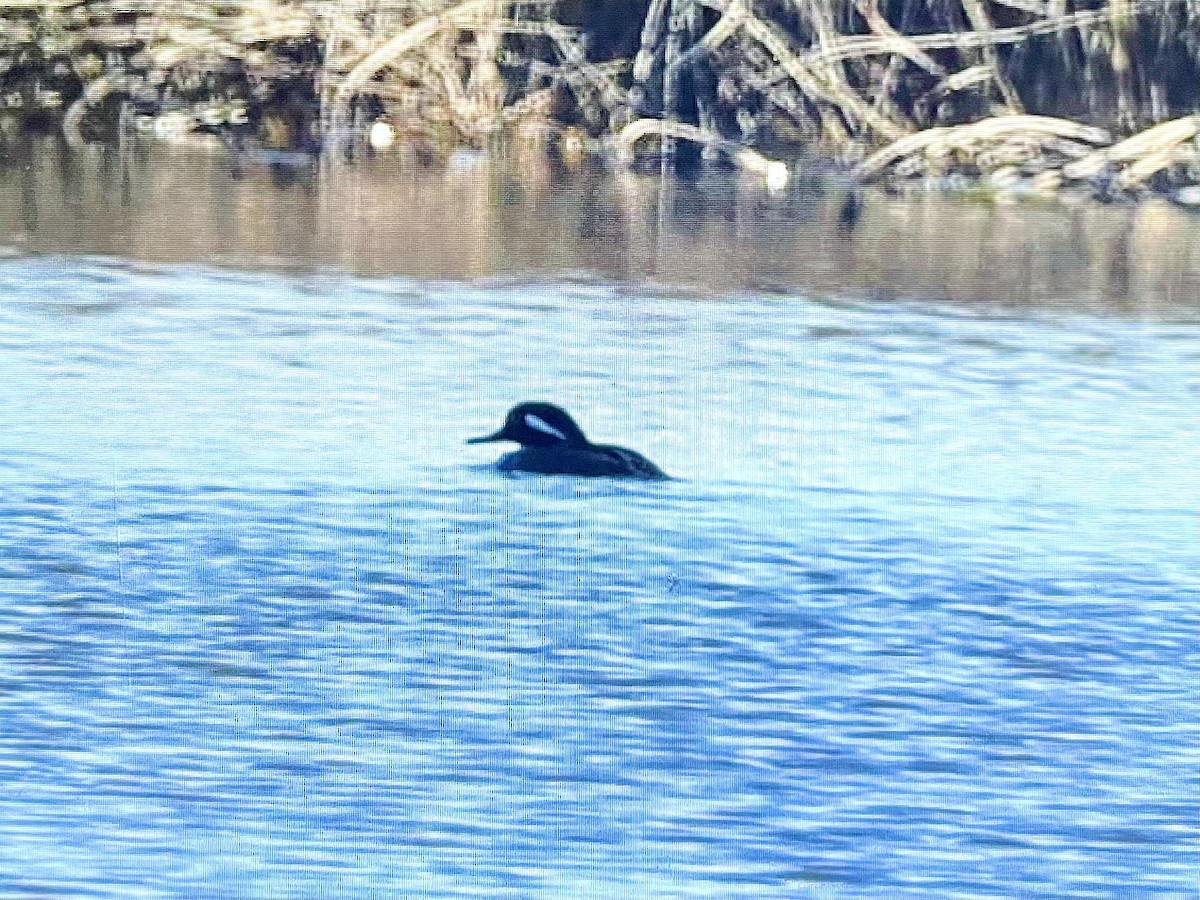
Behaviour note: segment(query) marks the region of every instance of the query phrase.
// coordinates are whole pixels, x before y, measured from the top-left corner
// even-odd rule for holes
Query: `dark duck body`
[[[621,447],[591,443],[567,412],[552,404],[546,403],[523,403],[510,409],[502,429],[491,435],[468,439],[469,444],[491,442],[512,441],[521,445],[521,449],[504,455],[497,465],[503,472],[522,472],[551,475],[570,475],[592,477],[618,477],[661,480],[669,478],[656,465],[637,452]]]

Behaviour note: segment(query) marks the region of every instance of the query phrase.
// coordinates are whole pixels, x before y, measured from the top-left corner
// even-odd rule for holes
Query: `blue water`
[[[62,256],[0,261],[0,897],[78,898],[1196,898],[1198,887],[1200,536],[1200,326],[1059,312],[1015,315],[801,296],[695,297],[588,281],[462,283],[245,273]],[[591,438],[634,446],[677,477],[666,484],[499,476],[490,465],[503,447],[463,445],[521,399],[552,399],[574,412]]]

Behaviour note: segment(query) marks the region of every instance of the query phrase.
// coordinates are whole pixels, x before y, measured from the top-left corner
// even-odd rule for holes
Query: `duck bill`
[[[465,442],[468,444],[477,444],[493,442],[498,442],[507,440],[502,431],[499,431],[491,435],[470,438]]]

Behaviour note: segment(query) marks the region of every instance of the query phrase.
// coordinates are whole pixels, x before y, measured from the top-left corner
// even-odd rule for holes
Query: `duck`
[[[468,444],[510,441],[520,444],[522,449],[502,455],[496,467],[503,472],[520,472],[547,475],[564,475],[664,480],[669,478],[659,467],[637,452],[622,447],[591,443],[570,415],[560,407],[546,402],[524,402],[510,409],[501,428],[493,434],[468,439]]]

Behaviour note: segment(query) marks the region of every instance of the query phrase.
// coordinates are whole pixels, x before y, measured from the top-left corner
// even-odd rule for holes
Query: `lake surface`
[[[0,188],[41,180],[0,226],[0,613],[0,898],[151,898],[1195,898],[1198,884],[1200,540],[1200,327],[1194,285],[1195,222],[1176,221],[1171,252],[1124,267],[1025,243],[1029,267],[944,269],[890,252],[884,221],[934,208],[876,199],[863,232],[838,232],[836,198],[821,194],[780,213],[750,190],[684,216],[643,222],[624,243],[578,224],[605,219],[562,200],[537,220],[524,200],[505,207],[489,173],[401,176],[393,190],[449,222],[454,178],[478,191],[444,245],[432,224],[403,252],[403,221],[364,201],[363,222],[282,220],[280,209],[325,203],[376,170],[353,168],[341,187],[232,180],[204,156],[176,183],[149,160],[63,179],[64,156],[0,174]],[[463,446],[521,399],[553,399],[574,412],[591,438],[634,446],[677,478],[663,483],[500,476],[492,465],[502,446]],[[829,249],[825,262],[755,262],[736,251],[785,239]],[[1053,209],[989,211],[1057,235]],[[1141,234],[1130,210],[1101,210],[1091,227]],[[217,226],[225,196],[258,204]],[[835,266],[899,259],[891,276]],[[751,207],[763,221],[713,214]]]

